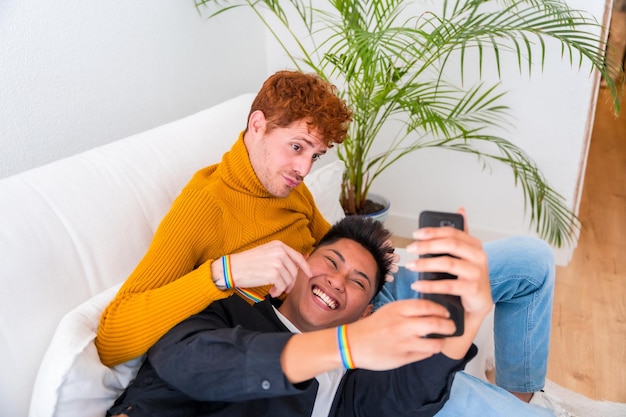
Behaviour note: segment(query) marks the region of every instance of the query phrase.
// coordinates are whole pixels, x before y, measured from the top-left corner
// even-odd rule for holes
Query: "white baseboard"
[[[390,213],[385,222],[385,226],[395,235],[401,237],[411,238],[411,233],[417,228],[418,218],[410,218],[405,216],[401,216]],[[472,227],[471,234],[484,242],[512,236],[511,234],[500,231],[491,230],[478,227]],[[553,248],[556,265],[561,266],[566,266],[571,260],[575,247]]]

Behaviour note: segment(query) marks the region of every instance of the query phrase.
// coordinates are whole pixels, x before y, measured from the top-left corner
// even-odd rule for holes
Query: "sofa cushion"
[[[138,358],[112,368],[104,366],[100,361],[94,342],[101,313],[119,289],[121,283],[93,297],[65,315],[58,326],[40,367],[33,391],[29,416],[38,417],[67,416],[101,417],[136,374],[142,358]]]
[[[338,160],[317,169],[304,178],[305,183],[313,195],[315,201],[318,208],[328,222],[333,224],[342,219],[345,215],[340,203],[341,184],[343,175],[344,167],[343,163]]]

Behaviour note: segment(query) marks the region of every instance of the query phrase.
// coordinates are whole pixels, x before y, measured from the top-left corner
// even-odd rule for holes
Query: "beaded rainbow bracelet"
[[[221,258],[222,262],[224,279],[225,285],[227,289],[231,289],[235,287],[233,278],[232,276],[230,260],[230,255],[226,255]]]
[[[355,369],[355,366],[350,349],[347,336],[347,325],[342,325],[337,327],[337,337],[341,359],[343,364],[344,368],[349,369]]]

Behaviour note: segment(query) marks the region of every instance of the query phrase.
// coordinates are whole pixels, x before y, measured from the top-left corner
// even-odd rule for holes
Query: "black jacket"
[[[236,295],[213,303],[203,311],[176,326],[152,347],[136,378],[108,412],[107,416],[125,412],[129,417],[144,416],[195,416],[311,416],[318,385],[315,379],[294,385],[284,377],[280,363],[280,354],[291,335],[274,313],[271,303],[280,301],[269,299],[252,306]],[[465,358],[460,361],[450,359],[441,354],[391,371],[369,371],[357,369],[345,374],[338,389],[329,416],[432,416],[441,409],[448,397],[455,372],[462,369],[467,361],[477,353],[473,345]]]

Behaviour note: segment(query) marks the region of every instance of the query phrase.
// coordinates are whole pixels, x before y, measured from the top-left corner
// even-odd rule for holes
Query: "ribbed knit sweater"
[[[145,255],[101,316],[96,342],[101,361],[109,367],[142,355],[163,335],[172,327],[184,319],[203,310],[213,301],[230,295],[232,290],[219,290],[212,281],[211,263],[225,254],[234,254],[274,240],[280,240],[301,253],[309,253],[330,227],[315,205],[312,195],[303,182],[285,198],[274,197],[263,187],[253,170],[243,140],[243,132],[229,152],[225,153],[221,162],[198,171],[184,188],[160,224]],[[268,294],[270,286],[255,289],[262,295]]]

